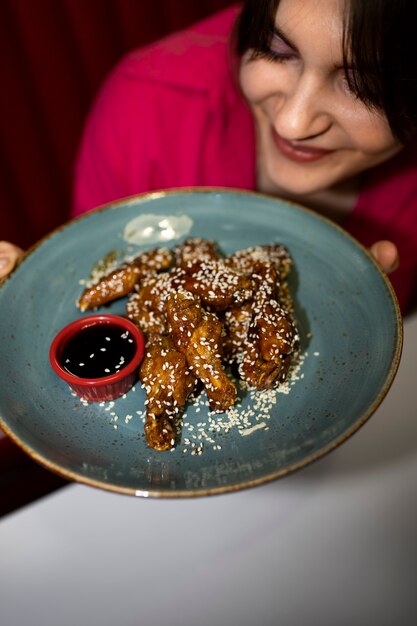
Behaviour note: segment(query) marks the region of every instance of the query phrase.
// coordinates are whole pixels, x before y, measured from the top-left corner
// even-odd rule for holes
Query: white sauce
[[[130,221],[125,227],[123,237],[127,243],[137,245],[163,243],[177,239],[189,233],[193,224],[193,220],[189,217],[185,215],[179,216],[167,215],[143,214]]]

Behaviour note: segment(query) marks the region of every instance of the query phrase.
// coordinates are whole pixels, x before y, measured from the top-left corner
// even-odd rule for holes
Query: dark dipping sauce
[[[62,367],[71,374],[84,379],[94,379],[106,377],[116,373],[122,369],[133,359],[136,349],[135,342],[130,332],[118,326],[110,324],[100,324],[84,328],[68,341],[62,352],[61,359]]]

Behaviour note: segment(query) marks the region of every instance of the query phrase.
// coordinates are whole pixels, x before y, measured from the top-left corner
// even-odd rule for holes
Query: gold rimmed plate
[[[162,497],[199,496],[227,492],[261,484],[300,469],[343,443],[369,419],[388,391],[399,366],[402,344],[402,321],[395,295],[386,277],[363,247],[333,223],[299,206],[256,193],[218,189],[191,189],[147,194],[112,203],[64,225],[33,247],[0,289],[0,357],[3,369],[0,384],[0,426],[37,462],[71,480],[125,494]],[[174,451],[156,452],[146,445],[143,428],[145,394],[139,385],[113,403],[88,403],[80,401],[52,371],[47,356],[53,338],[62,327],[83,314],[74,305],[82,289],[79,280],[86,279],[97,262],[112,251],[121,257],[157,245],[173,246],[187,236],[214,239],[226,254],[250,246],[279,242],[287,246],[295,265],[289,282],[294,295],[301,340],[301,354],[288,384],[271,393],[258,395],[243,390],[234,415],[211,416],[203,398],[188,405],[179,442]],[[124,314],[125,300],[120,300],[105,308],[106,312]]]

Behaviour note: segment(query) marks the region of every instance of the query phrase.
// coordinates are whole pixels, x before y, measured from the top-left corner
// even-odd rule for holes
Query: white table
[[[412,316],[405,324],[405,346],[399,373],[389,394],[374,416],[353,438],[322,460],[289,477],[265,486],[234,494],[194,500],[166,501],[135,499],[74,484],[0,520],[0,626],[260,626],[409,626],[417,624],[417,377],[415,373],[417,346],[417,316]]]

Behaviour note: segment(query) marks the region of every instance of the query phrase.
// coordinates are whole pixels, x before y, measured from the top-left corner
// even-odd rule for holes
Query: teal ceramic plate
[[[261,484],[301,468],[337,447],[362,426],[383,400],[397,371],[402,347],[402,324],[398,306],[389,283],[365,250],[338,227],[303,208],[254,193],[211,189],[147,194],[111,204],[67,224],[33,247],[0,290],[0,425],[32,458],[64,477],[105,489],[134,495],[168,497],[205,495],[226,492]],[[170,247],[187,235],[215,239],[226,254],[250,246],[275,242],[285,243],[293,258],[295,267],[291,280],[301,337],[302,356],[289,385],[276,393],[253,397],[244,393],[234,417],[223,415],[211,420],[205,403],[188,407],[181,439],[174,451],[158,452],[148,449],[143,432],[144,393],[140,385],[113,404],[83,404],[53,372],[47,358],[52,339],[63,326],[82,315],[74,305],[82,289],[79,281],[88,277],[93,266],[112,249],[121,255],[153,246],[152,239],[156,232]],[[125,236],[135,231],[131,221],[142,215],[141,234],[149,238],[148,245],[127,244]],[[124,314],[124,300],[105,308],[108,312]]]

